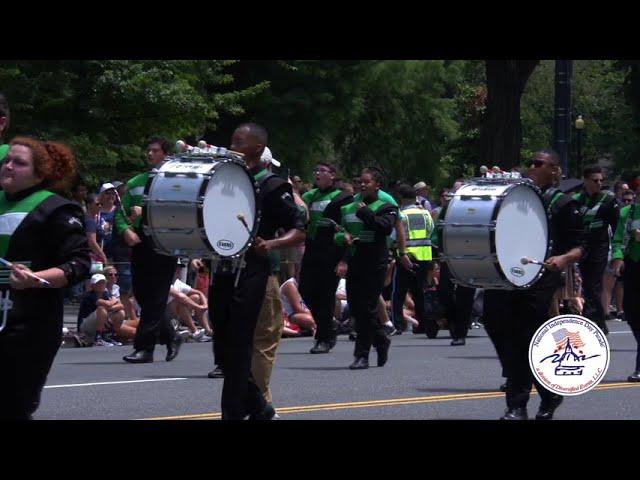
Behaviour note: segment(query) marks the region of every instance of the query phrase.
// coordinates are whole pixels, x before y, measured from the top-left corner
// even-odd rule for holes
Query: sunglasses
[[[542,160],[532,160],[530,163],[530,167],[535,168],[539,168],[543,166],[544,165],[550,165],[549,163]]]
[[[623,199],[624,203],[631,203],[635,200],[632,198],[627,198]]]
[[[119,275],[116,273],[108,273],[107,276],[111,276],[115,277]]]
[[[314,170],[314,173],[331,173],[331,170],[328,169],[318,168]]]

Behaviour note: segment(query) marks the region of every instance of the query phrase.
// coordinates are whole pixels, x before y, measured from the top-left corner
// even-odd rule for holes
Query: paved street
[[[389,363],[383,368],[372,367],[363,371],[351,371],[346,368],[352,360],[353,343],[341,335],[335,349],[328,355],[309,355],[308,351],[312,344],[311,338],[284,339],[280,348],[272,380],[274,403],[283,420],[372,419],[399,420],[495,420],[503,413],[505,396],[497,389],[502,382],[499,365],[490,341],[483,329],[474,329],[464,347],[450,347],[448,332],[441,331],[437,339],[429,340],[423,335],[405,334],[393,337]],[[190,343],[184,345],[177,359],[169,363],[164,361],[165,347],[157,346],[154,364],[126,365],[120,358],[131,351],[131,346],[60,349],[49,377],[35,419],[218,419],[222,380],[206,378],[212,367],[211,343]],[[610,367],[604,381],[595,390],[578,397],[568,397],[556,415],[556,419],[640,419],[640,384],[627,384],[626,379],[633,369],[636,347],[626,322],[608,322],[612,332],[608,337],[612,351]],[[539,403],[535,394],[529,406],[529,416],[534,417]],[[370,360],[374,366],[376,355],[373,351]]]

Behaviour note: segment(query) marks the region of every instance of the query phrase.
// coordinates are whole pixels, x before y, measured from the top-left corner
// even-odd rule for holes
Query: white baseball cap
[[[261,161],[266,164],[270,163],[277,167],[281,167],[281,162],[280,162],[274,158],[273,158],[271,150],[267,147],[265,147],[264,150],[263,154],[261,156]]]
[[[91,278],[91,285],[94,285],[101,281],[105,281],[106,283],[106,277],[102,274],[96,273],[98,274],[94,274]]]
[[[108,190],[115,189],[117,188],[111,183],[104,183],[100,188],[99,193],[102,193]]]

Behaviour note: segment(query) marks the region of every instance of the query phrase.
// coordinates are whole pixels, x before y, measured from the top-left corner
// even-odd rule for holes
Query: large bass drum
[[[236,257],[243,254],[250,246],[257,232],[259,219],[256,198],[257,185],[241,158],[230,154],[221,156],[197,157],[189,156],[170,158],[155,172],[151,174],[145,188],[143,219],[145,231],[152,239],[157,251],[164,254],[189,257],[221,258]],[[239,214],[244,219],[244,223],[238,218]]]
[[[543,267],[536,264],[522,264],[521,259],[525,257],[541,261],[546,258],[549,248],[547,213],[539,189],[527,180],[482,180],[478,179],[461,187],[451,196],[442,223],[442,240],[443,256],[456,282],[469,287],[492,289],[527,289],[542,276]]]

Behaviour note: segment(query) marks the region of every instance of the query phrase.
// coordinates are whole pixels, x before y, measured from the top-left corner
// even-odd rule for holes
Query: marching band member
[[[9,279],[10,290],[4,292],[3,313],[7,313],[5,327],[0,333],[0,419],[29,419],[39,406],[41,392],[56,354],[61,344],[63,321],[63,288],[88,278],[91,266],[90,251],[82,223],[83,213],[79,205],[52,192],[61,189],[75,174],[76,163],[71,150],[63,144],[52,142],[41,142],[27,137],[16,137],[10,143],[10,148],[0,170],[0,244],[0,256],[13,262]],[[18,262],[31,261],[30,269]],[[7,292],[12,306],[6,304]]]
[[[127,191],[122,200],[122,208],[116,209],[115,224],[119,234],[123,236],[125,242],[132,250],[131,264],[132,272],[133,293],[141,308],[141,315],[134,342],[134,350],[131,354],[124,356],[123,360],[129,363],[152,363],[156,339],[167,347],[166,361],[172,361],[177,355],[183,339],[172,328],[169,317],[165,313],[169,291],[174,276],[176,261],[175,257],[157,253],[154,249],[152,239],[143,232],[141,209],[144,189],[149,177],[148,171],[131,178],[127,184]],[[158,168],[164,161],[172,146],[161,137],[153,137],[148,140],[147,159],[151,168]]]
[[[365,369],[369,367],[368,358],[372,343],[377,351],[377,366],[384,366],[388,358],[390,340],[385,333],[384,326],[379,322],[377,312],[378,299],[383,289],[389,256],[387,239],[396,224],[398,213],[397,207],[379,198],[379,191],[382,184],[382,175],[377,169],[369,168],[363,170],[361,176],[362,201],[356,201],[341,208],[342,222],[345,231],[336,233],[334,238],[338,245],[348,247],[345,256],[336,266],[336,273],[343,278],[346,272],[348,302],[355,321],[357,336],[354,353],[355,360],[348,368],[353,369]]]
[[[527,175],[542,191],[545,204],[549,216],[549,235],[552,246],[551,256],[545,260],[545,271],[541,278],[527,290],[486,290],[484,300],[485,318],[496,317],[501,323],[486,329],[495,345],[507,378],[506,393],[507,410],[501,420],[524,420],[528,419],[527,408],[531,387],[534,382],[541,399],[540,407],[535,418],[539,420],[550,420],[563,398],[547,390],[535,380],[529,366],[528,355],[529,344],[535,332],[548,318],[549,307],[555,292],[561,283],[560,273],[566,266],[578,261],[585,251],[582,222],[577,202],[570,196],[553,187],[555,181],[560,178],[559,156],[549,149],[534,152]]]

